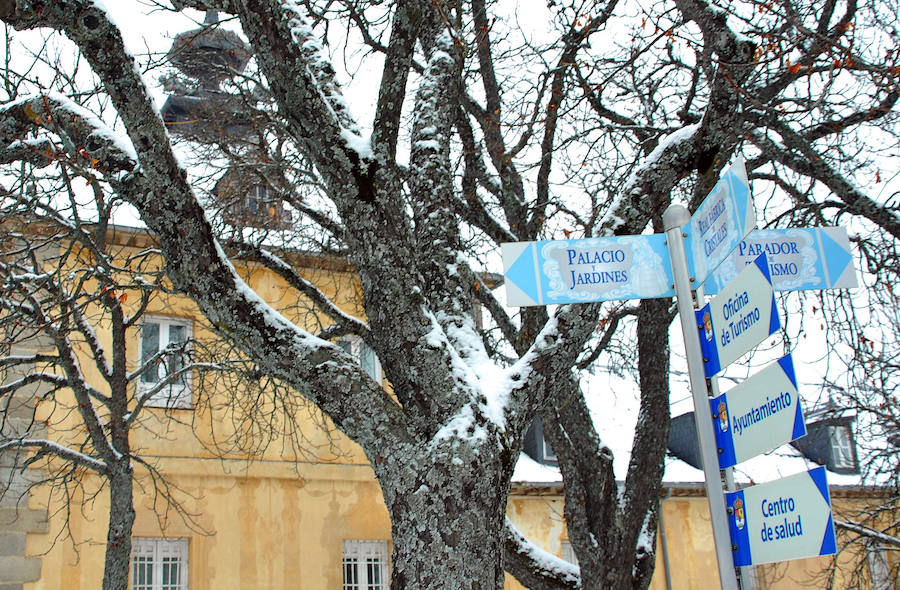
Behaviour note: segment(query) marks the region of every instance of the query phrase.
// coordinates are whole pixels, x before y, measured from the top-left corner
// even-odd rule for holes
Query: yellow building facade
[[[201,590],[386,588],[389,584],[390,520],[373,472],[360,448],[335,431],[317,411],[294,399],[289,421],[278,405],[266,399],[244,409],[254,416],[237,416],[229,410],[229,381],[205,374],[188,378],[189,402],[182,407],[148,407],[132,435],[132,447],[166,482],[161,485],[144,466],[135,468],[135,554],[131,582],[135,590]],[[98,476],[85,474],[80,489],[68,500],[46,488],[34,488],[23,503],[1,509],[8,518],[17,513],[21,523],[37,514],[47,520],[20,533],[26,541],[20,561],[0,561],[18,566],[0,574],[0,590],[84,590],[98,588],[102,577],[109,500]],[[706,502],[699,486],[665,486],[652,590],[706,589],[716,586],[716,566]],[[560,485],[514,482],[508,506],[508,517],[537,545],[558,556],[569,557]],[[316,332],[321,319],[275,274],[254,265],[235,261],[239,272],[261,298]],[[359,314],[357,283],[348,265],[338,261],[299,256],[293,261],[305,276],[349,313]],[[173,295],[153,297],[144,320],[189,326],[189,334],[200,342],[214,339],[192,301]],[[811,588],[830,557],[757,568],[757,589]],[[151,244],[140,231],[117,230],[113,238],[122,258]],[[280,428],[290,421],[297,430],[259,446],[249,417]],[[82,428],[73,415],[59,417],[46,410],[49,434],[64,439],[67,431]],[[128,334],[128,359],[134,368],[141,364],[141,327]],[[91,362],[82,363],[88,381],[101,382]],[[109,331],[98,325],[98,335],[104,346],[112,346]],[[510,577],[504,586],[510,590],[522,587]],[[860,502],[860,497],[841,499],[837,502]],[[160,585],[159,575],[167,578],[169,586]],[[138,305],[137,295],[126,298]]]

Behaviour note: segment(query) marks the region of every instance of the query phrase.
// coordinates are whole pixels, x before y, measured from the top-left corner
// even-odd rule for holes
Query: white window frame
[[[891,577],[891,569],[886,551],[879,549],[877,542],[871,541],[866,544],[866,556],[869,572],[872,590],[893,590],[895,586]]]
[[[129,576],[129,587],[133,590],[188,590],[188,538],[173,538],[135,537],[132,541],[131,568]],[[174,564],[177,568],[177,580],[163,580],[167,567]],[[148,571],[139,567],[149,565],[150,580],[139,580],[140,572]]]
[[[185,329],[185,340],[189,341],[192,337],[192,321],[188,319],[162,316],[146,316],[144,320],[141,329],[139,352],[139,361],[142,366],[144,359],[156,354],[171,342],[170,335],[172,327],[181,327]],[[183,373],[180,383],[174,382],[154,393],[144,404],[149,407],[186,408],[192,407],[191,371]],[[159,326],[157,350],[145,355],[145,347],[144,329],[149,324],[154,324]],[[153,382],[149,382],[145,380],[146,369],[137,376],[138,394],[142,395],[157,386],[163,379]],[[158,360],[158,370],[162,370],[168,357],[164,356]]]
[[[270,202],[270,194],[269,187],[265,184],[255,184],[246,192],[246,208],[249,213],[253,215],[257,215],[267,213]]]
[[[353,335],[348,335],[337,338],[337,344],[346,352],[351,355],[376,382],[381,383],[382,379],[382,368],[379,360],[373,349],[366,344],[359,336]]]
[[[569,540],[561,540],[561,558],[564,560],[577,566],[578,562],[573,546]]]
[[[388,562],[387,541],[379,540],[344,540],[342,550],[342,590],[387,590],[389,582],[388,577]]]
[[[829,427],[828,431],[834,468],[855,468],[854,450],[852,442],[852,438],[849,426],[845,425],[835,425]]]
[[[543,435],[543,424],[542,426],[541,439],[543,456],[544,460],[551,461],[559,461],[555,453]]]

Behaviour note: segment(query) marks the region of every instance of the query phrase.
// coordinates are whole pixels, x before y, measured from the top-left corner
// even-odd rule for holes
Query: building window
[[[571,542],[567,540],[563,540],[561,543],[561,558],[566,561],[575,565],[578,565],[577,557],[572,546]]]
[[[340,338],[337,342],[338,346],[356,359],[366,373],[376,381],[380,383],[382,378],[381,366],[373,349],[366,344],[360,337],[353,335]]]
[[[867,558],[872,590],[894,590],[895,586],[891,577],[891,568],[885,551],[874,542],[868,542],[866,549]]]
[[[132,542],[131,573],[131,590],[187,590],[188,586],[188,546],[187,539],[134,538]]]
[[[544,460],[549,461],[559,461],[555,453],[547,441],[543,436],[543,431],[541,436],[543,448],[543,454]]]
[[[269,211],[269,191],[267,185],[261,185],[252,186],[246,195],[246,208],[249,213],[256,214]]]
[[[387,541],[347,540],[343,542],[343,556],[342,560],[343,578],[343,590],[386,590],[388,586],[387,575]]]
[[[181,319],[153,317],[145,320],[141,329],[141,364],[144,368],[139,377],[139,390],[141,394],[153,392],[145,405],[160,407],[191,407],[190,376],[185,369],[187,365],[187,344],[191,336],[191,322]]]
[[[829,428],[829,437],[833,460],[833,464],[835,468],[842,468],[851,469],[855,467],[855,463],[851,433],[849,427],[845,425],[833,426]]]

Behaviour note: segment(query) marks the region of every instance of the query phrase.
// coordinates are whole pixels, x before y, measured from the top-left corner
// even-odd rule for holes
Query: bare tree
[[[275,103],[255,148],[283,167],[283,199],[298,216],[291,227],[316,230],[317,243],[346,254],[359,276],[366,322],[348,316],[308,283],[290,283],[321,305],[335,332],[356,333],[377,352],[394,396],[368,377],[347,353],[265,305],[247,288],[224,254],[221,239],[290,276],[290,269],[264,239],[239,244],[245,232],[220,233],[206,218],[209,205],[175,157],[166,131],[118,31],[105,12],[88,0],[2,0],[0,18],[17,29],[50,28],[64,33],[80,49],[130,141],[121,141],[108,127],[47,94],[7,104],[0,122],[9,162],[37,157],[33,142],[52,137],[68,151],[81,149],[116,181],[116,194],[136,208],[159,244],[173,288],[192,297],[211,323],[262,371],[307,398],[367,452],[393,522],[393,588],[500,588],[505,568],[534,587],[646,588],[653,568],[655,517],[667,428],[666,331],[670,317],[666,301],[646,301],[625,312],[598,304],[526,309],[511,317],[479,278],[477,261],[508,241],[640,233],[655,223],[674,197],[699,203],[736,150],[744,151],[755,187],[771,187],[780,196],[759,207],[768,221],[855,219],[864,230],[897,239],[897,211],[865,193],[876,164],[857,131],[874,125],[892,142],[896,97],[896,56],[882,12],[895,9],[890,2],[795,2],[727,4],[689,0],[640,5],[628,2],[549,2],[545,27],[521,31],[501,4],[402,0],[388,4],[259,0],[177,0],[171,7],[219,10],[235,15],[248,42],[262,94]],[[567,522],[582,570],[540,564],[504,518],[509,482],[525,428],[538,413],[544,418],[565,480]],[[576,376],[610,339],[619,319],[636,313],[642,407],[627,479],[620,493],[612,468],[613,456],[594,430]],[[350,51],[350,38],[362,38],[361,67],[380,64],[371,133],[355,118],[336,79],[333,54]],[[474,301],[490,313],[489,333],[480,332]],[[336,29],[347,42],[344,48],[328,45]],[[211,143],[225,153],[231,143]]]
[[[13,459],[13,472],[35,466],[42,476],[29,482],[31,486],[50,486],[54,509],[63,512],[63,534],[71,536],[70,525],[79,507],[107,489],[109,507],[103,589],[128,588],[134,504],[135,469],[144,473],[160,499],[187,518],[177,498],[177,489],[168,484],[152,463],[143,460],[129,437],[142,427],[146,405],[173,406],[188,374],[200,367],[191,361],[191,342],[186,338],[174,338],[154,348],[144,346],[138,367],[128,358],[133,338],[153,297],[165,290],[156,250],[149,241],[141,248],[123,248],[117,244],[116,229],[108,223],[118,199],[106,195],[107,185],[101,187],[102,172],[87,158],[69,160],[52,141],[28,147],[41,152],[20,168],[20,177],[0,196],[0,383],[0,451]],[[72,185],[83,179],[93,181],[90,199],[85,202]],[[90,473],[100,479],[100,487],[86,482]],[[154,336],[145,323],[143,338],[145,343]]]

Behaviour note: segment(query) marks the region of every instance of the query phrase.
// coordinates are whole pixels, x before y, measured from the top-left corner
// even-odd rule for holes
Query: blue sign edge
[[[718,458],[720,469],[731,467],[737,464],[730,422],[731,418],[731,413],[729,409],[726,394],[722,394],[709,400],[711,413],[713,419],[715,439],[717,444]],[[724,433],[718,426],[718,408],[719,402],[724,402],[729,421],[729,429]]]
[[[832,506],[826,475],[826,468],[822,465],[807,472],[810,478],[816,486],[829,508]],[[829,515],[820,549],[819,556],[836,554],[836,540],[833,521],[833,513],[829,510]]]
[[[727,508],[729,509],[729,531],[732,543],[732,554],[735,567],[739,567],[752,565],[752,555],[750,549],[749,532],[749,528],[746,524],[749,521],[747,517],[747,504],[745,499],[743,490],[726,493]],[[745,515],[745,526],[742,530],[737,528],[736,521],[736,516],[734,508],[735,501],[740,499],[744,507]]]
[[[709,302],[702,308],[695,311],[695,317],[698,328],[698,338],[700,342],[701,350],[703,357],[705,376],[709,378],[719,373],[722,369],[720,364],[717,346],[715,340],[715,327],[711,315],[711,308]],[[708,341],[705,337],[703,315],[706,313],[710,314],[710,322],[714,336],[712,341]]]
[[[778,313],[774,295],[774,289],[769,268],[768,260],[765,252],[762,252],[753,262],[773,290],[770,314],[769,335],[773,334],[781,328],[780,317]]]
[[[543,305],[542,299],[542,285],[539,277],[535,275],[535,260],[537,256],[537,248],[536,243],[529,243],[520,253],[518,257],[510,264],[509,268],[504,275],[504,279],[517,288],[537,305]],[[519,281],[526,279],[525,283]]]
[[[802,401],[799,396],[798,391],[793,427],[792,429],[791,442],[807,435],[807,431],[804,416],[802,409]],[[796,391],[798,389],[795,371],[792,359],[792,355],[789,353],[777,361],[778,364],[783,372],[790,381]]]
[[[753,263],[772,288],[772,308],[769,312],[769,336],[781,329],[781,319],[778,314],[778,307],[775,303],[775,289],[772,285],[772,276],[769,272],[769,260],[766,256],[765,251],[753,260]]]

